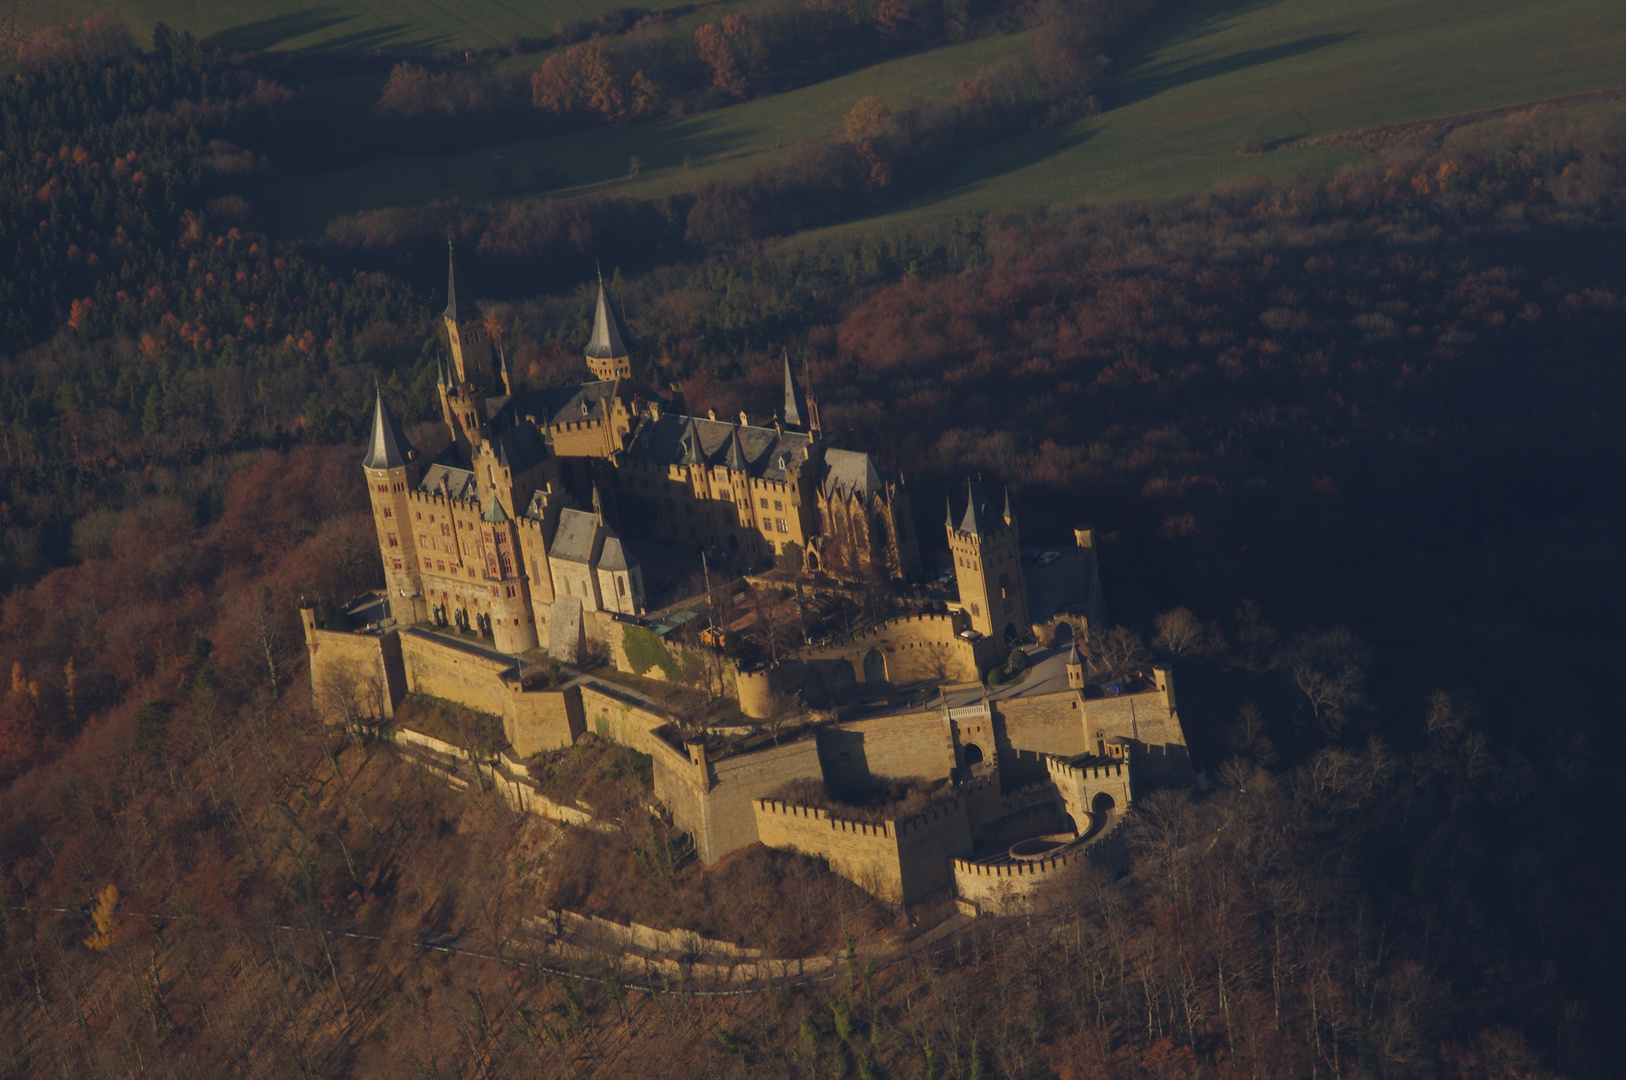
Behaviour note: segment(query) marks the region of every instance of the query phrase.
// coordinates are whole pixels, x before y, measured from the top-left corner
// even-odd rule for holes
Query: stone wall
[[[1109,873],[1121,872],[1128,864],[1121,817],[1113,830],[1087,844],[1074,847],[1050,858],[1020,861],[1009,864],[989,865],[958,858],[951,861],[955,892],[963,911],[973,914],[1007,915],[1028,913],[1035,909],[1037,895],[1043,886],[1082,866],[1090,866]]]
[[[940,710],[844,722],[817,728],[818,753],[825,780],[835,790],[862,788],[877,778],[919,777],[937,779],[948,777],[955,765],[954,749]]]
[[[759,798],[753,805],[757,832],[763,844],[825,859],[832,869],[878,897],[894,903],[910,903],[947,886],[951,879],[949,859],[972,849],[964,804],[956,798],[911,818],[872,824],[845,819],[819,809]]]
[[[507,696],[502,677],[514,673],[515,663],[508,659],[497,659],[473,648],[441,636],[414,629],[400,631],[407,691],[449,700],[493,716],[504,716]]]
[[[305,629],[312,684],[313,702],[322,721],[333,724],[362,724],[390,719],[407,690],[402,672],[400,637],[395,632],[379,635],[317,629],[314,611],[304,609]]]
[[[996,658],[997,650],[984,639],[969,642],[957,636],[966,625],[951,615],[925,614],[892,620],[822,647],[803,651],[798,657],[804,664],[817,668],[829,663],[847,660],[857,681],[871,681],[877,677],[894,684],[921,680],[975,681]]]
[[[558,689],[526,690],[511,676],[503,683],[507,694],[502,715],[505,734],[516,756],[522,759],[543,751],[560,749],[572,745],[586,728],[581,687],[569,687]]]
[[[715,760],[706,759],[703,750],[695,749],[698,760],[687,758],[657,734],[651,741],[663,744],[656,758],[656,795],[671,812],[676,823],[692,836],[703,864],[712,865],[728,853],[760,839],[752,804],[792,780],[822,778],[817,741],[808,733],[787,742]]]
[[[1131,806],[1130,771],[1126,761],[1118,760],[1072,765],[1063,760],[1051,758],[1046,762],[1052,782],[1076,828],[1082,831],[1087,830],[1089,815],[1094,812],[1097,797],[1103,795],[1110,797],[1112,805],[1102,808],[1108,811],[1124,811]]]

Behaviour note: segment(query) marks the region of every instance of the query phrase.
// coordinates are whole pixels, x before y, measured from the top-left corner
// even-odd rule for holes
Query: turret
[[[593,331],[585,350],[587,366],[595,378],[601,380],[628,379],[632,377],[631,358],[620,326],[610,302],[600,273],[598,284],[598,294]]]
[[[411,524],[409,494],[419,483],[419,465],[416,452],[400,433],[379,391],[376,396],[373,425],[362,464],[367,480],[373,516],[379,540],[387,593],[393,615],[402,622],[418,621],[421,614],[421,586],[415,540]]]
[[[785,397],[782,417],[785,427],[794,430],[804,431],[809,429],[811,418],[810,408],[806,396],[796,380],[786,352],[784,356],[784,365]]]
[[[1075,639],[1065,662],[1065,669],[1069,688],[1073,690],[1083,690],[1085,685],[1085,668],[1083,658],[1079,652]]]

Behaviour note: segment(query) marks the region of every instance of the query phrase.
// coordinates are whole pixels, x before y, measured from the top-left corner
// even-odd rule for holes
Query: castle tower
[[[492,496],[481,519],[482,544],[486,562],[485,579],[491,589],[490,622],[496,651],[516,656],[537,647],[538,637],[523,571],[523,564],[515,524],[497,498]]]
[[[482,322],[460,321],[455,288],[455,270],[451,258],[449,240],[448,303],[443,316],[452,354],[452,369],[440,384],[443,417],[449,428],[460,460],[465,467],[470,467],[487,437],[485,406],[486,396],[497,388],[492,369],[491,343]]]
[[[394,617],[403,622],[415,622],[421,619],[422,593],[416,548],[409,507],[409,492],[418,486],[420,471],[416,453],[401,435],[379,391],[376,397],[374,420],[366,454],[362,462],[368,485],[373,516],[379,539],[387,593]]]
[[[951,511],[946,526],[951,555],[954,559],[960,602],[970,617],[971,628],[987,636],[998,636],[1006,640],[1021,640],[1030,634],[1025,587],[1021,572],[1019,544],[1014,515],[1010,512],[1008,492],[1004,517],[996,517],[980,481],[968,481],[968,504],[960,523],[955,526]]]
[[[585,351],[587,365],[595,378],[601,380],[628,379],[632,378],[632,366],[629,352],[600,275],[598,296],[592,335]]]

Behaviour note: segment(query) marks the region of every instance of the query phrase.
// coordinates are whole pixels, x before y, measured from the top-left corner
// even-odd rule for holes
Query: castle
[[[764,424],[687,415],[637,378],[627,341],[601,280],[586,362],[594,380],[546,390],[522,390],[481,322],[460,316],[452,267],[443,319],[452,363],[438,380],[442,417],[451,439],[445,453],[427,462],[407,443],[379,394],[364,464],[392,613],[400,621],[472,629],[493,639],[497,651],[518,655],[546,643],[574,660],[575,628],[597,612],[643,615],[647,601],[641,567],[622,536],[697,544],[737,555],[748,564],[783,555],[839,577],[903,581],[919,574],[919,557],[905,483],[884,473],[867,454],[828,447],[822,436],[816,399],[805,393],[785,359],[783,410]],[[569,631],[555,642],[555,618]]]
[[[408,692],[446,698],[501,719],[508,748],[482,758],[453,746],[518,807],[545,807],[522,762],[536,752],[570,745],[590,731],[652,756],[655,795],[707,866],[752,842],[803,851],[895,903],[952,898],[968,911],[1018,911],[1039,886],[1080,862],[1113,863],[1122,816],[1147,785],[1190,783],[1192,772],[1170,670],[1161,667],[1104,680],[1076,647],[1103,615],[1092,529],[1079,527],[1070,552],[1025,553],[1008,492],[997,509],[979,480],[967,481],[963,510],[949,504],[944,525],[955,598],[779,654],[771,663],[726,662],[727,690],[748,722],[697,730],[679,725],[649,698],[585,674],[551,686],[524,677],[526,657],[573,662],[595,641],[619,671],[667,679],[693,668],[693,645],[679,645],[670,631],[698,612],[653,614],[639,554],[661,545],[699,545],[735,556],[728,578],[769,560],[832,584],[919,581],[922,567],[905,486],[863,453],[826,445],[815,400],[785,361],[783,410],[763,424],[688,415],[680,400],[640,383],[627,339],[601,281],[585,361],[593,380],[543,391],[520,388],[480,322],[461,318],[450,269],[444,324],[452,361],[437,382],[449,447],[431,462],[409,445],[379,395],[363,461],[386,579],[385,595],[349,630],[319,627],[314,608],[302,610],[317,707],[331,723],[385,725]],[[938,788],[924,809],[875,822],[836,800],[905,779]],[[797,801],[795,785],[813,781],[834,797],[823,806]],[[420,733],[398,733],[420,747],[435,741]]]

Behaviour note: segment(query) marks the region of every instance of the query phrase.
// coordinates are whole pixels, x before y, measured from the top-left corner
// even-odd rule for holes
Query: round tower
[[[379,541],[387,595],[392,615],[400,622],[417,622],[425,618],[415,539],[412,529],[409,494],[419,483],[419,465],[416,452],[401,435],[379,391],[376,397],[374,420],[366,454],[362,463],[368,486],[372,512]]]
[[[511,655],[518,655],[536,648],[538,639],[514,523],[499,500],[493,494],[482,517],[482,538],[486,564],[485,580],[491,591],[489,606],[491,629],[496,650]]]

